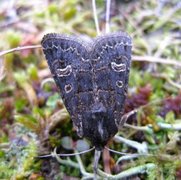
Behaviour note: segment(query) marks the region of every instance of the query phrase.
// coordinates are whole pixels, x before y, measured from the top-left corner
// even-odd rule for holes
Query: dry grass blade
[[[5,76],[5,66],[4,59],[2,58],[0,58],[0,82]]]
[[[178,61],[173,59],[167,59],[155,57],[149,56],[132,56],[132,60],[135,61],[143,61],[148,62],[159,63],[164,64],[173,65],[181,67],[181,62]]]
[[[92,0],[92,5],[94,17],[95,25],[96,27],[97,35],[100,35],[100,29],[98,20],[97,16],[96,5],[96,1],[94,0]]]
[[[28,49],[32,49],[41,48],[41,45],[29,45],[31,46],[26,46],[18,47],[11,49],[0,52],[0,56],[7,55],[5,54],[11,53],[17,51],[19,51]]]

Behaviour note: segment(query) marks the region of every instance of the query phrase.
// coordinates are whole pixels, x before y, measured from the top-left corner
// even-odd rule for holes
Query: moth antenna
[[[54,157],[58,156],[62,157],[66,157],[79,155],[84,154],[91,151],[95,149],[95,147],[94,147],[92,148],[91,148],[87,150],[76,153],[62,154],[57,154],[56,151],[56,147],[54,150],[51,154],[39,156],[37,156],[37,158],[41,158]]]
[[[151,154],[137,153],[132,154],[130,153],[125,153],[114,150],[107,147],[104,147],[111,152],[121,155],[131,155],[136,156],[134,155],[141,156],[155,156],[157,155]]]
[[[94,164],[93,168],[94,172],[94,180],[98,179],[97,178],[97,173],[98,165],[101,153],[101,151],[100,150],[96,150],[95,148],[94,160]]]
[[[122,155],[127,155],[129,153],[125,153],[114,150],[107,147],[104,148],[111,152]]]

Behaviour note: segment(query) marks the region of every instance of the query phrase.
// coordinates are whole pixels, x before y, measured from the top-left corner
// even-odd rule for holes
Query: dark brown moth
[[[120,32],[104,35],[91,40],[91,42],[85,42],[73,36],[68,36],[52,33],[44,36],[41,44],[50,69],[57,86],[59,87],[62,98],[67,109],[70,114],[71,118],[79,136],[84,137],[89,139],[98,151],[102,150],[107,143],[117,132],[119,127],[121,127],[124,123],[122,118],[127,91],[130,66],[131,62],[131,53],[132,41],[128,33]]]

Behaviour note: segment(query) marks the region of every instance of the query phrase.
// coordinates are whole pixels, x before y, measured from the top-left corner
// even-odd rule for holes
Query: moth
[[[125,100],[127,92],[128,86],[129,73],[131,62],[131,55],[132,41],[130,36],[124,32],[117,32],[100,36],[89,41],[84,41],[74,36],[67,36],[53,33],[45,35],[42,40],[41,44],[51,72],[58,88],[60,89],[61,96],[68,111],[79,136],[84,137],[90,140],[97,151],[101,151],[107,143],[118,131],[118,127],[123,126],[124,122],[122,118],[124,109]]]

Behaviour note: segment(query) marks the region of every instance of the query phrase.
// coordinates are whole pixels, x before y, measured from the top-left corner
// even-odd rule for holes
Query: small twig
[[[128,119],[128,118],[136,113],[137,113],[138,109],[135,109],[123,115],[120,122],[119,127],[118,129],[122,128],[122,127]]]
[[[128,160],[131,160],[139,157],[138,157],[143,156],[143,155],[140,154],[129,154],[121,157],[122,157],[118,158],[118,160],[116,161],[116,164],[119,164],[121,161],[128,161]],[[144,155],[145,156],[145,155]],[[147,156],[147,155],[146,156]]]
[[[28,49],[32,49],[41,48],[41,45],[29,45],[31,46],[26,46],[18,47],[11,49],[0,52],[0,56],[4,56],[3,55],[17,51],[25,50]]]
[[[97,16],[96,6],[96,2],[95,1],[97,0],[92,0],[92,5],[94,17],[95,24],[97,33],[97,35],[100,35],[100,31],[99,24]]]
[[[111,4],[111,0],[106,0],[106,25],[105,32],[108,33],[110,32],[110,10]]]
[[[89,173],[87,173],[85,169],[81,159],[79,155],[77,154],[76,153],[76,158],[78,162],[80,170],[82,175],[86,177],[92,178],[95,176],[93,174]]]
[[[118,179],[126,178],[140,173],[142,174],[146,172],[147,173],[149,173],[149,171],[157,167],[156,166],[156,165],[152,163],[148,163],[148,164],[143,165],[132,168],[131,168],[120,173],[115,175],[108,174],[100,170],[98,170],[98,174],[105,178]]]
[[[84,154],[91,151],[95,149],[95,147],[92,148],[84,151],[83,151],[75,153],[63,154],[57,154],[56,151],[56,147],[54,150],[51,154],[46,155],[38,156],[38,158],[44,158],[49,157],[60,156],[64,157],[73,156]]]
[[[0,25],[1,30],[2,29],[6,27],[7,28],[9,26],[17,23],[21,21],[20,20],[19,18],[11,20],[10,20],[7,22],[1,22]]]
[[[155,74],[154,72],[153,76],[165,79],[168,83],[175,87],[179,89],[181,89],[181,85],[176,83],[169,78],[168,75],[164,74]]]
[[[0,143],[0,149],[5,149],[10,147],[10,143]]]
[[[172,59],[165,59],[156,57],[148,56],[132,56],[132,60],[135,61],[142,61],[149,62],[158,63],[171,65],[180,66],[181,68],[181,63],[179,61]]]
[[[181,123],[179,123],[171,124],[158,122],[157,125],[162,129],[175,130],[180,131],[181,129]]]
[[[131,128],[136,130],[146,132],[150,134],[153,134],[153,130],[151,125],[145,126],[143,126],[139,127],[141,126],[136,126],[125,123],[124,126],[125,127]]]
[[[57,161],[61,164],[73,167],[79,169],[79,164],[74,162],[68,158],[67,160],[64,160],[59,157],[58,154],[57,155],[55,151],[54,151],[53,157],[55,157]]]
[[[168,82],[168,83],[177,88],[180,90],[181,89],[181,85],[177,83],[176,83],[169,78],[165,76],[165,78]]]
[[[111,174],[111,166],[110,162],[111,156],[110,158],[110,153],[109,149],[105,147],[103,150],[102,157],[104,168],[104,172]]]
[[[95,147],[91,148],[91,149],[80,152],[75,151],[75,153],[67,154],[57,154],[56,151],[56,147],[54,150],[51,154],[47,155],[39,156],[37,157],[40,158],[52,157],[56,158],[57,161],[61,164],[73,167],[79,169],[80,169],[82,175],[86,177],[87,178],[92,178],[95,176],[91,173],[87,173],[83,165],[82,161],[80,157],[80,155],[91,151],[95,149]],[[78,162],[79,163],[77,163],[73,161],[68,157],[67,160],[61,159],[59,156],[65,157],[70,156],[76,156],[76,158]]]
[[[154,54],[154,57],[160,57],[165,49],[166,49],[167,46],[170,45],[171,41],[173,41],[173,38],[169,37],[171,36],[166,36],[165,39],[162,40],[162,43],[159,43],[157,50]]]
[[[142,144],[132,140],[129,140],[120,136],[116,135],[115,134],[114,139],[116,142],[121,142],[127,144],[127,145],[136,149],[138,149],[136,150],[140,153],[147,153],[148,152],[148,148],[146,144],[146,143],[143,142]]]

